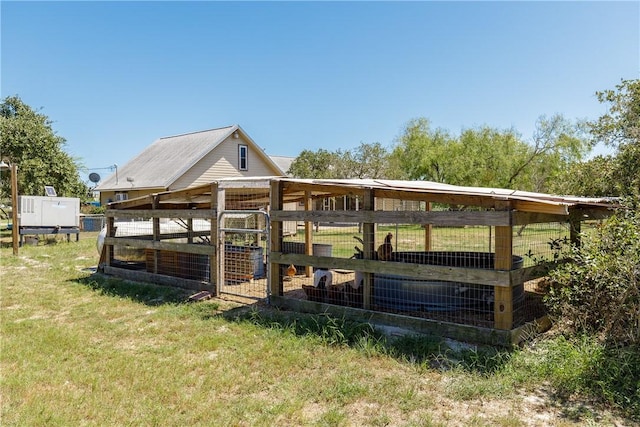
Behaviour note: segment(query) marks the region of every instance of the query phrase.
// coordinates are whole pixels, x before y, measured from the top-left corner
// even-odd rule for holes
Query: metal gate
[[[218,218],[218,268],[218,281],[220,294],[230,295],[257,300],[268,298],[268,290],[267,281],[269,264],[268,259],[270,219],[266,211],[262,210],[224,210],[219,213]]]

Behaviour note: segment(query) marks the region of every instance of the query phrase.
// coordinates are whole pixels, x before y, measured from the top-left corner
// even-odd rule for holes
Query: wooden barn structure
[[[615,204],[612,200],[557,196],[501,189],[461,187],[429,182],[377,180],[309,180],[275,177],[271,178],[220,180],[190,189],[155,194],[109,205],[107,212],[107,230],[101,262],[104,272],[140,280],[265,300],[276,306],[300,311],[331,314],[464,340],[502,345],[515,344],[549,326],[541,301],[545,290],[539,281],[553,264],[561,260],[570,243],[579,244],[581,232],[612,214]],[[319,210],[317,200],[346,196],[357,199],[358,210]],[[149,224],[147,231],[122,232],[129,222],[141,219]],[[138,259],[127,258],[127,250],[137,251]]]

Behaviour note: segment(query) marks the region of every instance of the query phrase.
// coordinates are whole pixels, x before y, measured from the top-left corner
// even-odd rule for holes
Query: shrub
[[[551,285],[548,295],[545,300],[551,316],[556,318],[558,324],[562,330],[572,333],[588,334],[597,338],[608,346],[640,345],[640,211],[638,207],[640,199],[636,197],[623,203],[623,208],[597,228],[594,235],[582,237],[582,248],[573,248],[568,255],[568,263],[562,265],[550,273]]]

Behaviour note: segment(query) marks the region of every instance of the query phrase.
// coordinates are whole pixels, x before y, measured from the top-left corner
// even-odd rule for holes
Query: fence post
[[[364,259],[373,259],[373,256],[375,248],[375,223],[363,223],[363,245]],[[367,272],[363,272],[363,307],[366,311],[371,308],[373,299],[373,273]],[[365,189],[363,196],[363,211],[371,211],[375,210],[375,192],[371,189]]]
[[[159,242],[161,237],[160,226],[160,218],[155,215],[152,215],[152,221],[153,242]],[[158,274],[159,261],[160,255],[160,251],[154,248],[153,253],[153,273]],[[159,196],[155,193],[152,197],[152,214],[158,209],[160,203]]]
[[[494,323],[496,329],[505,330],[510,330],[513,325],[513,289],[510,282],[494,287]],[[513,228],[511,224],[507,226],[495,226],[495,248],[494,269],[510,271],[512,269],[513,255]],[[511,211],[511,203],[506,200],[502,201],[498,200],[495,205],[495,210]]]
[[[284,292],[282,269],[279,264],[270,262],[269,275],[269,281],[268,285],[271,295],[278,296],[282,296]],[[273,211],[281,211],[283,208],[283,185],[281,181],[275,179],[271,181],[270,198],[270,209]],[[281,252],[282,248],[283,232],[282,221],[271,221],[270,246],[270,253],[277,252]],[[271,254],[269,254],[269,260],[272,259]]]
[[[582,215],[580,211],[571,211],[569,216],[570,234],[570,243],[576,247],[581,247],[581,223]]]
[[[310,221],[305,221],[305,255],[313,255],[313,235],[313,223]],[[311,196],[311,192],[307,190],[305,193],[305,211],[309,211],[313,210],[313,200]],[[313,267],[308,265],[305,268],[306,277],[311,277],[313,274]]]
[[[431,251],[432,247],[432,228],[433,228],[432,224],[424,224],[425,234],[425,251]],[[430,202],[426,202],[425,211],[429,213],[432,209],[432,203]]]
[[[215,248],[214,253],[209,258],[210,271],[209,272],[209,281],[210,285],[215,284],[215,296],[220,297],[220,291],[225,279],[224,274],[225,253],[224,248],[224,236],[219,234],[219,222],[220,218],[219,213],[225,209],[225,201],[226,193],[224,189],[220,189],[217,182],[212,182],[210,188],[211,193],[210,206],[210,232],[211,240],[210,244]]]

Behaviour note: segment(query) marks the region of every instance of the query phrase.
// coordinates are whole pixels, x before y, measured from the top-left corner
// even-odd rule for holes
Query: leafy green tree
[[[78,172],[79,164],[63,150],[65,143],[65,139],[55,134],[51,126],[52,122],[46,115],[36,112],[15,95],[4,99],[0,107],[0,156],[4,160],[18,165],[18,190],[21,195],[44,195],[44,185],[52,185],[60,196],[72,196],[86,198],[88,189],[81,179]],[[1,188],[2,194],[5,198],[10,193],[9,180],[2,180]]]
[[[568,120],[558,113],[550,117],[542,116],[537,120],[532,142],[529,146],[529,151],[512,177],[516,178],[519,172],[526,171],[522,185],[526,189],[542,192],[552,192],[558,180],[571,165],[581,161],[592,148],[592,144],[586,136],[585,123],[579,121],[575,123]]]
[[[479,186],[503,188],[510,188],[520,172],[517,170],[523,162],[523,158],[528,154],[528,147],[520,139],[518,134],[514,130],[502,131],[485,126],[477,129],[467,129],[463,131],[459,138],[460,147],[457,158],[453,158],[459,170],[455,184],[469,186]]]
[[[440,129],[432,129],[429,120],[425,118],[419,118],[410,121],[405,127],[403,134],[397,140],[392,155],[394,162],[402,172],[401,178],[413,180],[425,180],[446,183],[454,183],[458,181],[459,168],[455,161],[460,159],[461,148],[458,143],[447,131]]]
[[[361,142],[359,146],[353,150],[346,152],[344,157],[345,161],[345,171],[349,178],[371,179],[382,178],[391,178],[391,166],[389,162],[389,151],[378,142],[370,144]]]
[[[562,194],[593,197],[603,197],[612,196],[618,194],[613,176],[615,168],[615,156],[597,156],[587,161],[574,163],[570,165],[554,183],[553,190],[555,193]]]
[[[367,144],[362,142],[356,149],[343,151],[339,150],[332,152],[322,149],[315,152],[310,150],[303,150],[300,154],[292,163],[288,171],[289,175],[299,178],[333,179],[368,178],[388,178],[392,168],[389,163],[389,152],[379,143]]]
[[[324,149],[320,149],[316,152],[309,150],[303,150],[292,163],[287,173],[292,176],[298,178],[313,178],[324,179],[337,178],[336,171],[337,155]]]
[[[616,86],[616,90],[608,90],[596,92],[599,102],[609,104],[609,111],[593,122],[589,123],[592,136],[595,142],[601,141],[617,150],[614,160],[614,169],[612,176],[617,190],[616,194],[623,195],[636,194],[640,193],[640,79],[633,80],[623,80]]]
[[[584,162],[577,162],[570,165],[556,182],[555,191],[559,193],[586,196],[622,196],[638,194],[640,190],[640,80],[623,80],[615,89],[595,93],[600,102],[609,104],[609,110],[596,120],[586,123],[591,139],[591,144],[603,143],[615,150],[614,154],[606,156],[598,156]]]
[[[398,140],[393,152],[394,159],[405,174],[405,179],[427,180],[457,185],[506,188],[534,191],[547,191],[553,181],[567,165],[580,159],[585,155],[591,145],[585,137],[580,123],[572,123],[560,115],[555,115],[550,118],[543,116],[539,118],[532,143],[527,144],[515,130],[500,130],[486,126],[463,130],[460,136],[456,137],[441,129],[432,130],[427,119],[421,118],[409,122]]]

